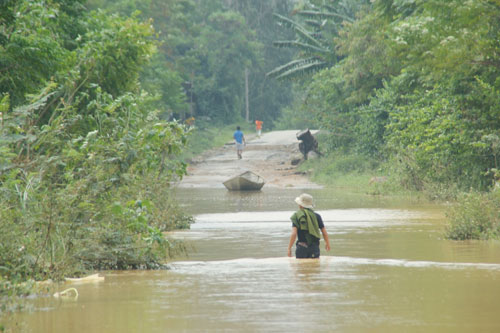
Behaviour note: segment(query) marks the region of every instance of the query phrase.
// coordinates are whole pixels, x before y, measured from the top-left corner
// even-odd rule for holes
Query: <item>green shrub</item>
[[[448,211],[449,224],[446,230],[446,238],[454,240],[459,240],[478,239],[483,240],[500,238],[500,190],[498,190],[487,193],[483,193],[473,192],[468,194],[464,194],[452,208]]]
[[[328,185],[365,189],[369,182],[369,180],[379,172],[379,167],[377,162],[371,159],[358,155],[343,155],[339,153],[335,154],[331,153],[321,158],[307,161],[300,166],[300,169],[305,171],[310,169],[314,170],[312,175],[312,179],[317,182]]]
[[[70,184],[64,189],[51,188],[25,189],[19,181],[17,185],[25,199],[17,208],[14,201],[2,201],[8,204],[0,211],[0,275],[15,284],[28,280],[60,279],[68,275],[77,276],[92,270],[115,269],[160,268],[168,258],[184,252],[185,248],[182,242],[168,239],[163,232],[181,228],[188,228],[194,219],[182,211],[171,195],[168,181],[164,179],[157,179],[156,175],[142,177],[102,197],[96,197],[86,190],[78,191],[82,183]]]

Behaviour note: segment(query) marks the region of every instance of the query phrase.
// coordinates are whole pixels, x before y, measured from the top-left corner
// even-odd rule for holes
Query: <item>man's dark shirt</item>
[[[305,236],[307,232],[306,230],[302,230],[298,229],[297,236],[298,234],[298,242],[302,242],[307,243],[306,236]],[[320,230],[324,228],[324,224],[320,215],[315,212],[314,213],[316,216],[318,223],[318,225]],[[318,238],[316,244],[319,244],[319,240]],[[292,227],[297,227],[293,224],[292,222]]]

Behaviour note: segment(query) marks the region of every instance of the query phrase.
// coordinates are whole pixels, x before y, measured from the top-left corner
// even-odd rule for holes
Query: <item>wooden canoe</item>
[[[264,186],[265,182],[263,178],[256,174],[250,171],[246,171],[246,172],[231,178],[224,182],[223,183],[226,188],[231,191],[258,191]]]

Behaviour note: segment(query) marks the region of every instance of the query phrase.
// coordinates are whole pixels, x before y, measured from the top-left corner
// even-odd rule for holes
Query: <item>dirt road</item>
[[[253,171],[265,179],[266,183],[264,187],[285,188],[319,188],[320,186],[310,181],[307,176],[297,171],[295,166],[290,163],[294,157],[300,156],[296,134],[299,130],[287,130],[285,131],[276,131],[265,133],[259,138],[248,135],[247,144],[243,153],[243,159],[238,160],[233,142],[227,144],[223,147],[206,152],[191,163],[188,169],[188,173],[177,186],[184,188],[224,188],[223,181],[246,171]]]

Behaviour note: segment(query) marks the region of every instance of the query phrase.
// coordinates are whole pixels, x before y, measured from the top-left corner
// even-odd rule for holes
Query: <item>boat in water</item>
[[[224,182],[223,183],[226,188],[231,191],[258,191],[264,186],[265,182],[263,178],[256,174],[250,171],[246,171],[246,172],[231,178]]]

